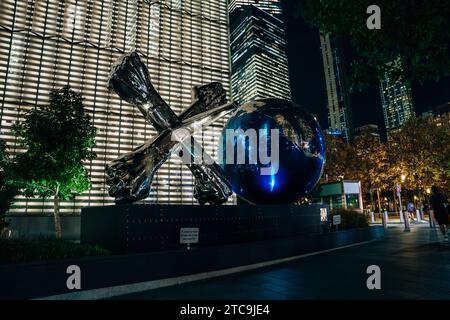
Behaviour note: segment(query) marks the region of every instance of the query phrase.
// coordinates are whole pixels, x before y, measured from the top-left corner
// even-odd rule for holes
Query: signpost
[[[326,222],[328,219],[328,215],[327,208],[320,208],[320,216],[321,222]]]
[[[199,237],[199,228],[180,228],[180,244],[187,244],[187,250],[190,250],[190,244],[193,243],[198,243]]]
[[[338,227],[340,223],[341,225],[341,215],[334,215],[333,218],[333,225],[337,226],[336,227],[336,231],[338,231]]]

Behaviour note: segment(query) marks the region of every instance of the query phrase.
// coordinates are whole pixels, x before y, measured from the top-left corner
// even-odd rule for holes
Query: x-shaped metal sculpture
[[[204,127],[237,107],[236,102],[226,103],[226,93],[221,84],[216,82],[203,86],[193,88],[193,102],[189,108],[178,117],[169,106],[160,96],[151,83],[148,69],[135,51],[121,57],[113,66],[108,81],[108,88],[116,93],[123,99],[138,108],[146,119],[157,130],[159,134],[131,152],[123,155],[106,166],[107,182],[109,186],[109,194],[115,198],[116,203],[131,203],[148,197],[153,177],[159,167],[176,151],[188,152],[194,160],[187,165],[192,172],[195,180],[194,189],[194,196],[200,204],[223,204],[232,193],[231,187],[222,170],[202,149],[192,136],[198,126]]]

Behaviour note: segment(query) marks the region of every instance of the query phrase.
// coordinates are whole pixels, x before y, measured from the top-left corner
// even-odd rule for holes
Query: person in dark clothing
[[[412,219],[410,220],[415,221],[414,218],[414,210],[415,208],[413,203],[411,202],[409,202],[407,206],[407,208],[409,219]]]
[[[435,220],[436,220],[444,237],[444,239],[448,241],[448,234],[449,216],[447,209],[448,203],[448,199],[446,195],[442,193],[440,193],[437,187],[433,185],[432,190],[432,194],[430,197],[430,204],[433,210]]]

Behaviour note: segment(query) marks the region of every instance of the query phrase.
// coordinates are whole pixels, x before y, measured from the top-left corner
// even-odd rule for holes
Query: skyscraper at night
[[[340,136],[348,142],[352,140],[353,132],[352,116],[346,83],[344,59],[342,51],[342,46],[339,38],[333,37],[328,34],[325,35],[321,34],[320,38],[325,80],[325,84],[327,95],[328,121],[329,126],[328,131],[330,134]]]
[[[287,99],[291,99],[288,65],[284,26],[280,2],[275,0],[255,1],[230,1],[230,28],[232,83],[232,98],[240,103],[246,102],[255,99],[271,97]]]
[[[282,16],[282,13],[281,0],[230,0],[229,7],[229,11],[231,12],[244,6],[246,6],[253,5],[266,12],[270,14],[279,17],[281,20]]]
[[[380,82],[380,92],[385,126],[388,131],[399,127],[407,121],[414,113],[411,95],[411,89],[409,83],[401,80],[393,80],[387,71]]]
[[[144,142],[156,133],[137,109],[106,89],[106,82],[112,63],[123,53],[136,49],[148,66],[153,84],[176,113],[180,113],[191,104],[191,87],[219,80],[228,92],[230,88],[228,0],[190,1],[178,0],[166,1],[120,0],[68,0],[64,1],[48,0],[25,1],[17,0],[1,0],[0,6],[0,110],[1,138],[5,140],[12,153],[21,152],[11,132],[12,125],[23,118],[24,113],[31,108],[48,103],[50,90],[69,84],[84,97],[84,104],[97,129],[96,146],[97,159],[86,163],[92,182],[92,189],[70,201],[63,202],[61,212],[76,213],[83,206],[112,204],[114,200],[108,196],[104,170],[106,164]],[[192,196],[193,183],[191,173],[178,158],[174,157],[158,170],[148,201],[163,203],[196,203]],[[39,213],[52,211],[51,200],[19,197],[11,212],[32,212]],[[195,138],[204,144],[205,151],[215,156],[216,148],[224,120],[218,122]]]

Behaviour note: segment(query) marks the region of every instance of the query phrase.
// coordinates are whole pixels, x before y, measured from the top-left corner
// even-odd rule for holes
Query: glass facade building
[[[229,11],[232,12],[236,9],[238,9],[245,6],[253,5],[266,12],[272,15],[274,15],[280,18],[281,20],[282,15],[282,11],[281,0],[230,0],[229,7]]]
[[[412,101],[410,84],[407,82],[399,80],[393,81],[387,71],[380,82],[380,92],[385,126],[387,131],[398,128],[406,122],[414,113]]]
[[[153,84],[176,113],[180,113],[191,104],[191,87],[219,80],[229,92],[230,84],[228,0],[164,0],[156,1],[134,0],[1,0],[0,5],[0,109],[1,138],[5,140],[12,153],[23,152],[16,145],[11,129],[15,122],[22,119],[25,112],[31,108],[48,103],[50,90],[68,84],[83,95],[85,107],[90,114],[97,129],[96,146],[97,159],[86,163],[92,182],[92,189],[70,201],[63,202],[61,212],[67,214],[79,212],[80,208],[85,206],[113,204],[113,199],[108,196],[104,170],[106,164],[152,137],[156,132],[144,119],[138,109],[123,101],[116,94],[107,92],[106,83],[112,63],[123,53],[136,49],[148,66]],[[175,156],[158,170],[148,202],[195,204],[192,194],[192,174]],[[11,212],[43,213],[52,212],[51,200],[19,197],[13,207]],[[218,141],[225,119],[221,119],[196,138],[212,156],[216,156]]]
[[[256,99],[272,97],[291,100],[288,65],[284,27],[281,17],[281,6],[279,1],[230,1],[230,30],[232,81],[232,96],[235,101],[242,103]]]
[[[346,82],[344,58],[342,50],[342,46],[339,38],[321,34],[320,36],[321,48],[323,62],[327,99],[329,134],[340,136],[348,142],[352,140],[353,136],[353,126],[351,109]]]

